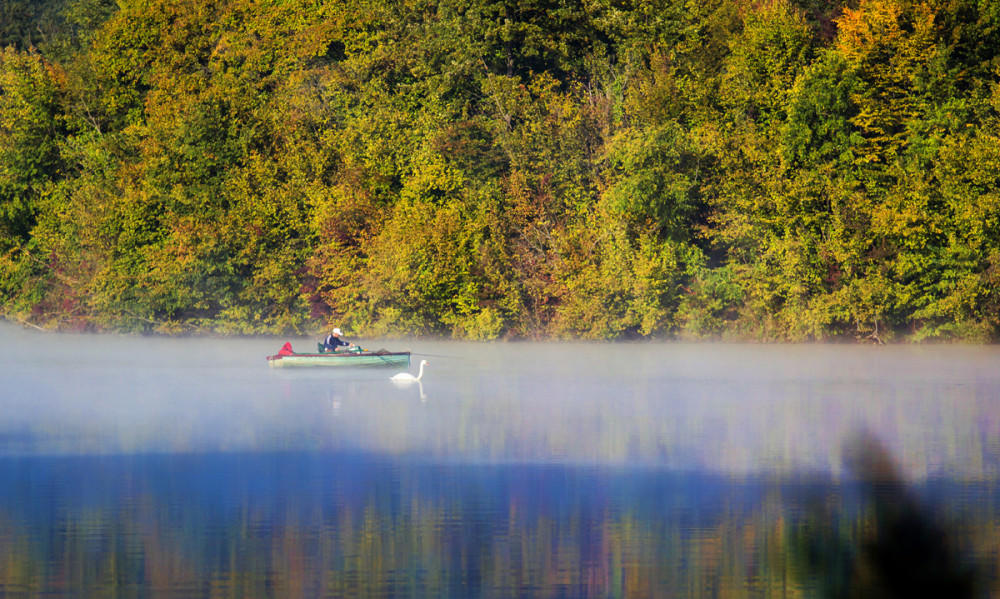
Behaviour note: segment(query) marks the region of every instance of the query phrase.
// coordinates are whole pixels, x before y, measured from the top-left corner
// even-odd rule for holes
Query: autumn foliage
[[[331,322],[359,336],[440,335],[464,338],[714,338],[771,340],[998,340],[1000,326],[1000,11],[986,3],[885,0],[841,4],[795,0],[684,2],[550,2],[179,0],[15,0],[12,24],[0,30],[0,291],[5,317],[52,328],[138,332],[309,333]]]

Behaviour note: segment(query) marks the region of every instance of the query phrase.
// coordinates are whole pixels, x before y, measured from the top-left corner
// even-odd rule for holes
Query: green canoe
[[[271,368],[312,367],[368,367],[397,366],[408,367],[410,363],[410,352],[390,352],[385,350],[369,351],[326,353],[296,353],[290,351],[290,347],[287,343],[285,348],[278,354],[266,357]]]

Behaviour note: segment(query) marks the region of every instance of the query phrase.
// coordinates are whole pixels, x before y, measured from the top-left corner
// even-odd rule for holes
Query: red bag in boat
[[[286,342],[282,348],[277,354],[284,356],[293,354],[292,348],[290,342]]]

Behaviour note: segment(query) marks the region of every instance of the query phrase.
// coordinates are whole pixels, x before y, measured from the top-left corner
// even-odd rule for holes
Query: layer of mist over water
[[[774,596],[855,587],[864,546],[878,537],[886,506],[921,504],[934,526],[944,526],[965,550],[965,565],[989,563],[983,588],[995,588],[1000,506],[995,499],[1000,465],[1000,348],[959,346],[901,347],[794,345],[499,343],[359,340],[368,349],[413,350],[412,373],[423,358],[429,362],[423,382],[400,386],[388,380],[398,369],[270,369],[265,357],[276,353],[287,339],[158,338],[49,334],[0,323],[0,402],[0,570],[0,594],[116,594],[391,597],[396,596],[715,596],[728,593]],[[896,500],[868,503],[859,476]],[[296,351],[312,352],[316,338],[290,339]],[[855,442],[862,466],[844,466]]]
[[[196,452],[336,449],[431,457],[448,461],[598,464],[704,470],[728,474],[841,472],[840,446],[858,430],[871,430],[902,463],[906,477],[994,478],[998,475],[1000,426],[1000,350],[990,347],[729,346],[725,345],[383,342],[376,345],[415,351],[410,370],[415,373],[420,359],[430,361],[423,382],[401,388],[387,380],[396,370],[269,369],[265,357],[278,351],[283,339],[153,338],[43,334],[7,325],[0,328],[0,340],[13,351],[0,358],[0,375],[5,417],[0,425],[0,452],[9,454]],[[295,339],[295,350],[311,351],[314,339]]]

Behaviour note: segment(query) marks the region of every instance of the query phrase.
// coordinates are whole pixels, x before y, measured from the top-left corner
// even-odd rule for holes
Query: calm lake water
[[[912,347],[550,343],[362,342],[366,347],[413,350],[412,373],[422,358],[430,362],[422,383],[399,388],[387,379],[398,370],[271,370],[265,361],[286,339],[173,339],[48,334],[0,324],[0,376],[0,596],[320,597],[843,597],[873,586],[950,584],[982,597],[999,592],[1000,526],[1000,347]],[[315,348],[315,339],[290,339],[300,352]]]

